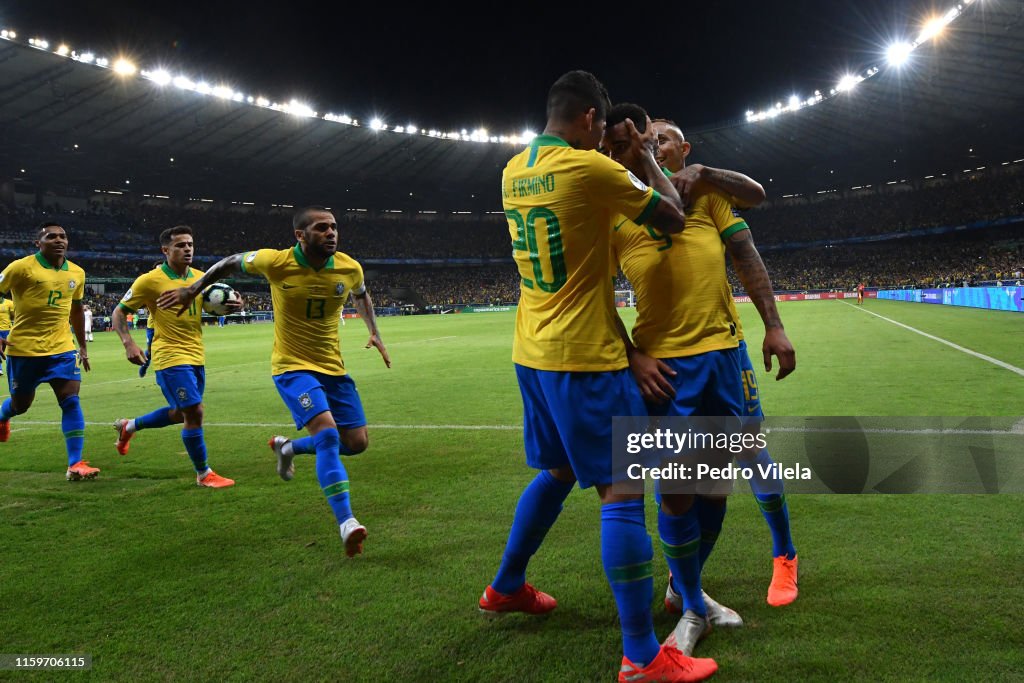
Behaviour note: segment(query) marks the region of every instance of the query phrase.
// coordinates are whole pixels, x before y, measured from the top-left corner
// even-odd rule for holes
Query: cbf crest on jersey
[[[342,296],[344,293],[345,289],[345,285],[342,283],[338,283],[335,288],[336,296]]]
[[[183,387],[179,387],[176,391],[179,400],[184,402],[187,398],[187,390]]]
[[[308,393],[302,393],[298,398],[300,406],[306,410],[308,410],[312,407],[313,403]]]
[[[74,280],[70,280],[68,284],[68,288],[71,290],[74,290],[76,285],[76,281]]]

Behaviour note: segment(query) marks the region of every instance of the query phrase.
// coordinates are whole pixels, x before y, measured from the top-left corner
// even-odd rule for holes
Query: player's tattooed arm
[[[178,316],[182,315],[194,299],[208,286],[224,278],[242,272],[243,253],[239,253],[227,257],[217,262],[198,280],[190,286],[169,290],[161,293],[157,300],[157,306],[161,309],[171,309],[178,308]]]
[[[126,316],[123,309],[120,304],[116,306],[111,314],[111,324],[112,328],[118,335],[125,349],[127,360],[133,364],[141,366],[145,364],[145,354],[132,338],[129,330]]]
[[[377,324],[373,303],[368,290],[364,288],[359,294],[352,293],[352,302],[361,318],[363,319],[368,329],[370,336],[365,348],[375,347],[381,355],[387,367],[391,368],[391,362],[390,357],[385,345],[381,339]]]
[[[745,290],[757,309],[765,327],[765,338],[762,348],[766,372],[770,372],[772,368],[771,356],[777,356],[779,363],[779,370],[776,380],[783,379],[795,369],[796,361],[794,348],[785,333],[776,305],[771,281],[763,262],[755,246],[749,230],[741,230],[729,237],[726,243],[734,268]]]
[[[750,208],[758,206],[766,199],[765,191],[762,185],[748,176],[734,171],[709,167],[699,164],[691,164],[672,176],[672,182],[682,197],[685,204],[689,206],[691,190],[702,179],[738,200],[741,208]]]

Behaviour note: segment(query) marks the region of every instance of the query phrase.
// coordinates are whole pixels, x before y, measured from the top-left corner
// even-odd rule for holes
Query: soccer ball
[[[234,289],[227,285],[222,283],[215,283],[203,290],[203,311],[209,315],[222,316],[229,314],[228,303],[232,301],[240,301],[241,297]]]

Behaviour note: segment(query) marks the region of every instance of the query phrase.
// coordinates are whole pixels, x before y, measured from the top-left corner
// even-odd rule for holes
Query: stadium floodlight
[[[136,73],[137,69],[134,63],[124,58],[118,58],[113,65],[114,72],[123,76],[130,76]]]
[[[394,132],[399,133],[403,133],[406,131],[405,130],[404,126],[395,126],[393,130]]]
[[[95,64],[106,69],[109,65],[109,60],[103,57],[95,58]]]
[[[416,126],[412,124],[408,124],[405,128],[406,133],[409,134],[415,134],[419,131],[418,130]]]
[[[196,84],[188,78],[184,76],[179,75],[172,80],[174,86],[180,89],[187,90],[193,90],[196,88]]]
[[[911,44],[902,41],[894,43],[887,48],[886,53],[886,57],[887,61],[891,66],[898,67],[904,64],[908,59],[913,49]]]
[[[230,99],[235,95],[232,89],[226,86],[222,85],[217,85],[212,90],[212,94],[216,97],[223,99]]]
[[[864,78],[848,74],[842,77],[835,88],[836,92],[844,92],[852,90]]]
[[[16,33],[13,31],[8,29],[0,30],[0,38],[11,40],[16,39]]]
[[[261,96],[256,98],[256,105],[260,107],[269,107],[271,103],[267,98]]]
[[[527,129],[522,135],[521,138],[524,143],[529,144],[533,139],[537,137],[536,133]]]
[[[953,8],[944,15],[940,17],[934,17],[925,23],[917,39],[918,44],[923,43],[941,34],[949,23],[959,15],[959,9]]]
[[[201,94],[205,95],[209,95],[212,91],[212,87],[207,83],[202,81],[195,84],[195,91]]]
[[[251,95],[246,97],[246,102],[250,104],[252,104],[255,102],[255,98]]]
[[[158,69],[157,71],[147,72],[143,72],[143,76],[147,78],[155,84],[161,87],[168,85],[172,80],[170,73],[163,69]]]
[[[70,53],[70,48],[65,44],[60,44],[55,52],[61,56],[66,56]]]
[[[78,55],[77,60],[84,63],[92,63],[95,59],[95,55],[90,52],[86,52]]]
[[[377,131],[384,129],[386,127],[384,123],[381,119],[375,117],[371,120],[370,124],[370,128]]]
[[[281,108],[288,113],[296,116],[307,117],[316,117],[318,113],[306,104],[293,99]]]
[[[790,109],[798,109],[801,105],[801,100],[797,95],[793,94],[790,97],[788,102]]]

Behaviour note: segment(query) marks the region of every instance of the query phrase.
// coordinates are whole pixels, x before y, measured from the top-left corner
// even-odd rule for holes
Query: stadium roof
[[[185,198],[212,197],[225,200],[296,204],[314,201],[347,208],[499,210],[498,180],[502,166],[518,147],[376,130],[285,113],[125,76],[16,42],[2,41],[0,45],[0,179],[14,176],[20,188],[74,188],[86,195],[100,188]],[[755,122],[741,120],[700,126],[674,115],[695,145],[693,160],[747,172],[767,185],[771,197],[957,173],[1024,157],[1024,136],[1018,122],[1024,107],[1024,0],[994,0],[975,4],[938,39],[919,46],[907,66],[889,69],[818,105]]]

